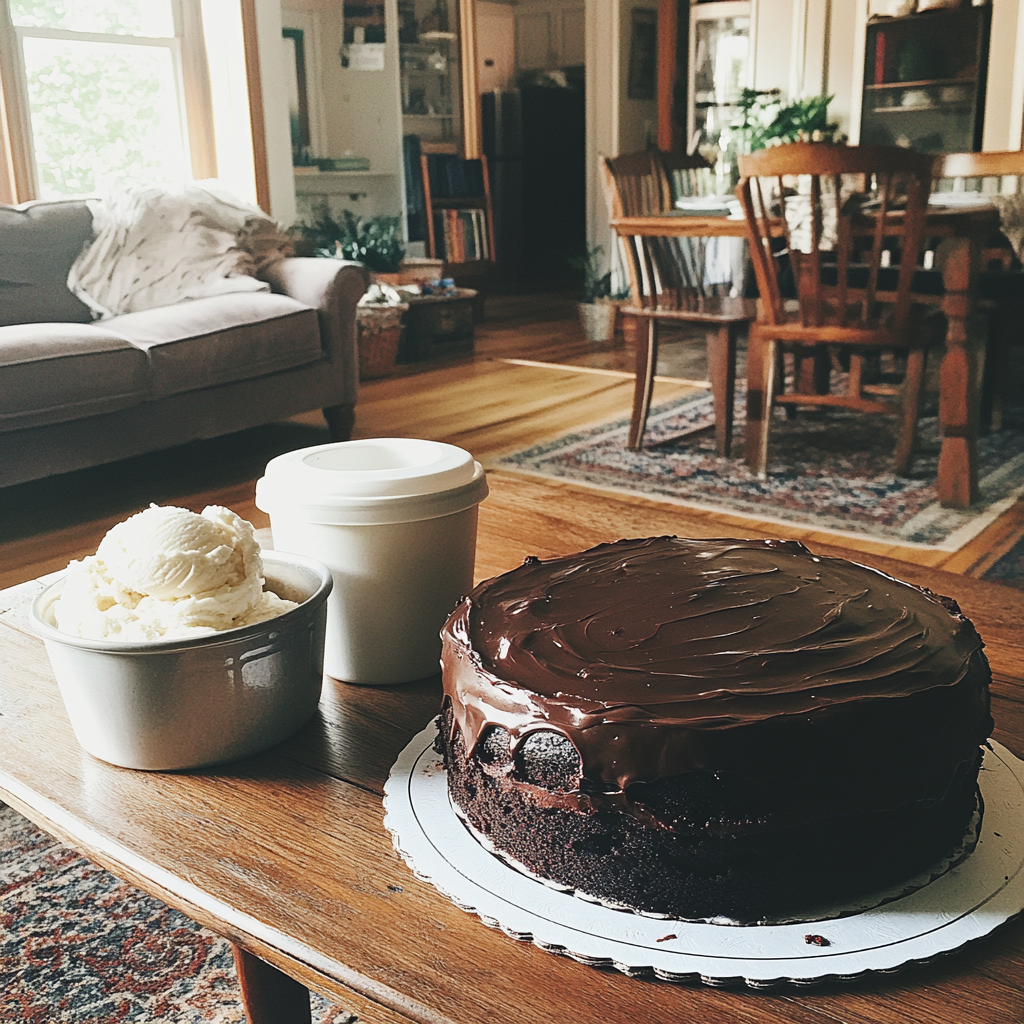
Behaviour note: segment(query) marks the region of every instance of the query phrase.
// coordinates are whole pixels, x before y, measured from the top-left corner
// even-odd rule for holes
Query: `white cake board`
[[[453,809],[440,756],[432,749],[437,727],[432,723],[411,740],[396,762],[385,787],[385,823],[398,850],[412,870],[463,909],[510,936],[592,965],[614,967],[630,976],[652,973],[665,980],[764,988],[783,983],[807,984],[852,979],[869,972],[889,972],[945,954],[983,937],[1024,909],[1024,762],[993,741],[979,778],[985,809],[978,845],[965,860],[910,894],[870,909],[811,923],[742,926],[674,921],[624,912],[559,891],[511,867],[486,849],[471,835]],[[806,943],[808,933],[825,937],[827,947]]]

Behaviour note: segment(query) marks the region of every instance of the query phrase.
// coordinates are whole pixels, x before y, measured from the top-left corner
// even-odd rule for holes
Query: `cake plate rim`
[[[409,741],[392,768],[384,788],[385,823],[396,849],[413,872],[457,906],[511,937],[592,966],[612,967],[629,976],[653,976],[671,982],[699,982],[714,987],[744,985],[756,989],[854,980],[868,974],[891,973],[947,955],[983,938],[1024,910],[1024,762],[997,741],[989,740],[979,778],[985,809],[977,844],[972,854],[937,878],[901,898],[828,920],[765,925],[701,923],[635,914],[584,899],[531,878],[479,844],[456,813],[448,797],[446,775],[433,746],[437,725],[432,721]],[[807,944],[808,931],[826,937],[828,945]]]

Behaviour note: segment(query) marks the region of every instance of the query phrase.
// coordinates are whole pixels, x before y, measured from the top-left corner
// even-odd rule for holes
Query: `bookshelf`
[[[867,27],[860,144],[905,145],[927,152],[943,153],[981,150],[991,15],[991,6],[960,6],[871,21]]]
[[[487,160],[485,156],[468,160],[454,154],[434,153],[420,153],[420,167],[424,201],[427,257],[445,261],[445,275],[458,279],[479,276],[490,271],[495,259],[493,210]]]

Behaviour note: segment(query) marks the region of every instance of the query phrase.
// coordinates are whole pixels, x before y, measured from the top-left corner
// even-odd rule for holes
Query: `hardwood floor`
[[[362,385],[354,436],[418,436],[456,443],[484,459],[579,427],[627,415],[631,406],[633,351],[620,336],[614,343],[594,345],[582,337],[572,296],[565,294],[494,295],[487,300],[487,320],[478,326],[475,355],[445,361],[400,367],[394,376]],[[327,441],[327,430],[319,413],[311,413],[286,422],[0,491],[0,588],[64,567],[70,559],[92,553],[108,527],[152,502],[198,508],[210,503],[225,504],[263,528],[269,521],[253,504],[254,483],[268,460],[280,452]],[[620,496],[610,503],[609,540],[626,534],[629,520],[658,522],[658,529],[693,536],[784,536],[814,545],[828,545],[979,576],[1024,530],[1024,503],[1019,502],[966,547],[952,554],[855,539],[693,509],[647,499]],[[686,392],[705,372],[701,336],[692,332],[665,339],[659,360],[655,402]],[[592,500],[594,491],[555,481],[545,485],[550,501],[571,502]],[[498,471],[504,486],[523,486],[522,478]],[[529,507],[537,511],[536,485],[531,483]]]

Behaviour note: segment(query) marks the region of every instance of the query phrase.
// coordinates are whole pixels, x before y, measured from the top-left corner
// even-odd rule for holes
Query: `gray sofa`
[[[261,274],[273,291],[229,293],[97,321],[66,285],[68,271],[92,233],[92,215],[84,202],[68,201],[0,206],[0,486],[7,486],[272,422],[313,409],[323,409],[334,440],[350,437],[358,388],[355,310],[369,280],[363,265],[327,259],[287,258],[272,264]]]

